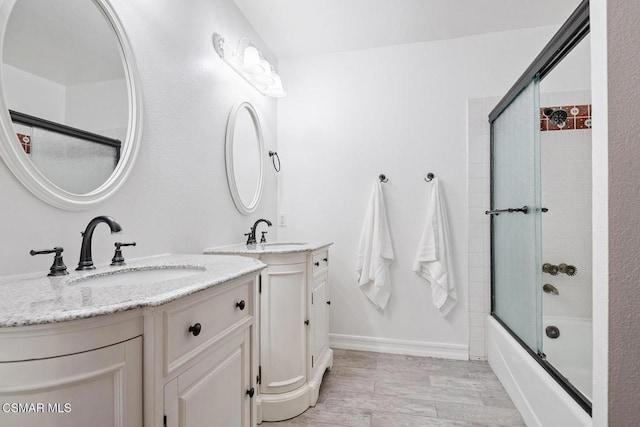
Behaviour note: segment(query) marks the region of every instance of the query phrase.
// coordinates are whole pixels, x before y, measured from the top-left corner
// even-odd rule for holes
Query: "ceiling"
[[[579,4],[578,0],[327,0],[233,0],[278,58],[372,48],[418,42],[455,38],[493,32],[562,24]]]

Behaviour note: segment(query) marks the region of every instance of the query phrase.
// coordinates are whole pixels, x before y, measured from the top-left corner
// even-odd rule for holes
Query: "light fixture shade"
[[[286,96],[286,92],[284,90],[280,76],[275,72],[272,74],[275,82],[266,89],[264,93],[268,96],[277,98],[281,98]]]
[[[243,63],[242,70],[250,74],[258,74],[263,73],[267,70],[262,63],[259,52],[254,46],[249,46],[244,49],[243,56]]]
[[[255,46],[253,46],[248,38],[244,37],[239,40],[237,49],[233,49],[220,34],[214,33],[212,38],[215,51],[220,57],[225,62],[244,79],[252,86],[261,93],[267,96],[280,98],[286,96],[280,77],[269,62],[265,59]]]

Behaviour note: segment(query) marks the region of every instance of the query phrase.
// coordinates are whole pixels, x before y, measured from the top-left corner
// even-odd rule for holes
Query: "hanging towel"
[[[390,283],[389,266],[394,257],[389,228],[385,208],[381,182],[377,179],[368,203],[366,215],[360,237],[357,261],[357,277],[360,288],[380,311],[384,309],[390,296]]]
[[[444,200],[441,196],[438,177],[431,181],[432,189],[428,202],[427,209],[426,222],[415,258],[413,269],[416,273],[431,283],[432,297],[433,303],[444,317],[455,304],[457,300],[457,293],[449,264],[450,256],[450,242],[446,212]]]

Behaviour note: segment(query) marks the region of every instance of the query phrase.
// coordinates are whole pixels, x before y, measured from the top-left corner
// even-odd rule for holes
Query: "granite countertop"
[[[180,255],[161,255],[152,257],[128,260],[126,265],[117,267],[107,265],[97,266],[96,270],[76,271],[69,267],[69,275],[48,278],[47,272],[42,272],[0,278],[0,327],[22,326],[66,321],[103,315],[144,307],[158,306],[244,275],[260,271],[267,266],[256,259],[238,256]],[[184,277],[171,279],[151,280],[146,281],[141,277],[140,283],[122,285],[110,283],[91,282],[88,277],[98,275],[109,280],[107,276],[116,277],[125,270],[135,270],[132,275],[145,270],[156,270],[158,269],[171,269],[173,274],[178,269],[187,269]]]
[[[203,250],[203,254],[246,255],[275,254],[282,254],[314,251],[318,249],[332,245],[333,242],[324,241],[326,242],[314,243],[288,242],[269,242],[265,244],[248,245],[244,244],[234,244],[230,245],[207,248]]]

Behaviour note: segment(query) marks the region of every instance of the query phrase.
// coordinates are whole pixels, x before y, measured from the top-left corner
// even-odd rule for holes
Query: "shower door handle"
[[[498,215],[501,213],[510,213],[521,212],[525,214],[527,214],[527,213],[529,209],[526,205],[521,208],[515,208],[501,209],[484,211],[486,215]]]

